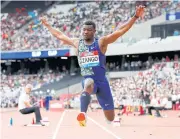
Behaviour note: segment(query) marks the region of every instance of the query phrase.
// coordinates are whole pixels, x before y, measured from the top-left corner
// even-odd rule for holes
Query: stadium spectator
[[[173,34],[173,36],[179,36],[180,35],[180,31],[176,30],[175,30]]]
[[[80,35],[79,27],[83,25],[82,24],[84,20],[89,19],[97,21],[97,36],[103,36],[110,33],[116,29],[120,25],[130,17],[133,12],[134,7],[140,3],[133,1],[128,2],[120,1],[105,1],[101,2],[79,3],[74,7],[67,12],[69,13],[64,13],[60,12],[56,13],[51,13],[47,12],[37,16],[46,16],[50,22],[54,27],[59,29],[64,30],[65,34],[71,37],[76,37]],[[2,37],[1,50],[5,51],[12,50],[27,50],[53,48],[59,48],[60,42],[54,38],[48,33],[46,29],[40,26],[35,26],[34,19],[25,30],[19,33],[19,29],[29,21],[32,17],[29,13],[34,12],[36,16],[37,12],[36,10],[29,12],[27,12],[25,8],[21,9],[16,9],[17,13],[6,13],[1,16],[1,35]],[[178,11],[180,8],[180,2],[175,3],[166,1],[160,1],[162,2],[156,1],[151,2],[147,1],[142,4],[146,5],[146,12],[143,20],[138,20],[137,23],[138,24],[145,22],[162,14],[167,11],[172,11],[170,10]],[[16,35],[15,39],[11,38]]]

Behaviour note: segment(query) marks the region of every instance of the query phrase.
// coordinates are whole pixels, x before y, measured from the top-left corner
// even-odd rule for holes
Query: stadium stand
[[[89,19],[95,20],[97,25],[97,36],[101,36],[110,33],[116,29],[120,25],[127,21],[130,16],[134,13],[134,5],[137,5],[137,2],[105,2],[77,3],[73,8],[69,9],[68,13],[56,12],[56,10],[59,5],[55,5],[54,10],[50,10],[51,12],[47,12],[39,15],[38,10],[31,11],[38,16],[46,16],[53,27],[57,28],[61,30],[70,37],[76,37],[80,35],[80,28],[84,20]],[[27,29],[26,27],[22,32],[19,33],[19,28],[27,22],[25,21],[32,19],[32,17],[28,15],[28,11],[24,8],[18,9],[17,7],[16,12],[12,13],[6,13],[2,14],[1,19],[2,22],[1,27],[2,32],[1,33],[2,38],[1,49],[2,51],[15,50],[17,51],[22,50],[28,50],[54,48],[59,48],[59,41],[52,37],[45,28],[41,27],[34,30],[32,27],[34,23],[32,21],[29,25]],[[174,3],[166,1],[158,2],[152,1],[154,2],[145,2],[147,9],[143,20],[138,20],[137,23],[138,24],[142,23],[157,17],[163,14],[167,11],[172,11],[170,10],[176,11],[180,10],[180,2]],[[11,38],[18,32],[18,36],[14,39]]]
[[[160,57],[158,61],[154,56],[153,60],[148,60],[147,55],[145,59],[141,58],[135,60],[126,58],[123,63],[116,57],[112,60],[108,61],[106,66],[109,72],[114,71],[119,72],[128,71],[132,72],[137,70],[139,74],[124,78],[112,79],[111,83],[111,87],[116,108],[120,106],[118,105],[134,104],[134,100],[139,101],[136,103],[141,103],[141,92],[147,92],[152,95],[156,94],[158,98],[162,95],[167,95],[171,98],[175,96],[177,102],[178,101],[180,92],[179,86],[180,78],[179,54],[171,61],[169,57],[164,58]],[[134,7],[137,3],[132,1],[130,2],[104,2],[96,1],[98,2],[82,3],[78,3],[64,6],[63,12],[59,10],[61,5],[53,5],[51,9],[41,14],[38,13],[38,9],[32,11],[40,17],[45,15],[53,27],[60,29],[69,37],[78,37],[80,34],[80,28],[83,22],[88,18],[96,21],[97,27],[97,36],[105,35],[112,32],[132,15],[134,14]],[[49,34],[49,32],[44,27],[40,26],[36,28],[31,28],[34,24],[31,17],[27,13],[26,9],[14,9],[14,13],[5,13],[1,15],[1,35],[2,37],[1,50],[6,52],[17,51],[45,50],[48,49],[69,48],[69,46],[59,46],[60,42]],[[70,68],[65,68],[65,72],[58,70],[55,73],[55,68],[50,69],[48,72],[44,72],[46,68],[45,66],[39,72],[31,73],[27,71],[13,72],[8,72],[8,64],[3,66],[7,68],[1,68],[2,73],[1,76],[1,107],[12,107],[16,105],[19,94],[19,91],[27,82],[33,84],[34,90],[38,89],[40,90],[34,92],[36,95],[45,96],[47,92],[47,88],[44,86],[49,85],[48,93],[54,92],[56,88],[61,89],[58,85],[59,81],[64,81],[62,84],[71,80],[71,76],[66,80],[62,80],[69,75]],[[165,51],[168,52],[172,50],[175,51],[179,50],[178,46],[180,39],[179,30],[176,30],[174,34],[163,39],[159,37],[153,38],[148,38],[134,41],[132,37],[127,40],[120,39],[111,47],[116,47],[119,52],[119,55],[127,55],[150,53],[149,55],[159,52],[159,53]],[[143,21],[138,20],[135,24],[142,24],[163,14],[168,11],[180,11],[180,2],[174,3],[166,1],[159,2],[156,1],[152,2],[144,2],[147,8]],[[70,99],[75,108],[79,102],[79,97],[78,95]],[[109,50],[108,49],[107,56],[114,56],[113,51]],[[26,23],[30,20],[30,24]],[[46,90],[40,89],[44,87]],[[61,64],[60,69],[63,67]],[[22,29],[24,25],[25,29]],[[74,68],[78,68],[76,65]]]

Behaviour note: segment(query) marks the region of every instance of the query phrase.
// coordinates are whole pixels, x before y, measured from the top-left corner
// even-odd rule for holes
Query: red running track
[[[24,127],[23,125],[31,122],[31,121],[34,116],[33,114],[25,116],[16,111],[2,112],[0,113],[1,123],[1,134],[0,138],[3,139],[62,139],[130,139],[134,138],[139,139],[179,139],[180,120],[177,116],[178,111],[171,111],[167,112],[169,118],[159,118],[147,116],[131,116],[133,115],[126,116],[126,115],[122,117],[123,120],[120,127],[114,127],[113,124],[110,125],[105,122],[104,117],[102,111],[96,112],[88,112],[88,121],[86,127],[80,127],[77,122],[76,117],[79,111],[73,110],[69,110],[62,112],[48,112],[41,110],[43,117],[48,117],[50,121],[50,125],[45,127]],[[9,120],[12,116],[14,122],[13,126],[8,126]]]

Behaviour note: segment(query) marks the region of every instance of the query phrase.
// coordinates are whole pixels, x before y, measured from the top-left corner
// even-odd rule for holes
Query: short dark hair
[[[85,21],[83,25],[92,25],[94,29],[96,29],[96,25],[95,22],[94,22],[90,20],[86,21]]]

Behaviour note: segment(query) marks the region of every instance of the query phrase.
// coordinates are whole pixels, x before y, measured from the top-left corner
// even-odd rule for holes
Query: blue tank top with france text
[[[78,54],[78,62],[81,69],[81,75],[86,78],[89,77],[94,79],[95,80],[100,80],[104,79],[106,73],[105,66],[106,59],[105,55],[101,52],[98,42],[98,39],[95,39],[93,43],[90,45],[86,45],[83,39],[79,41]]]

